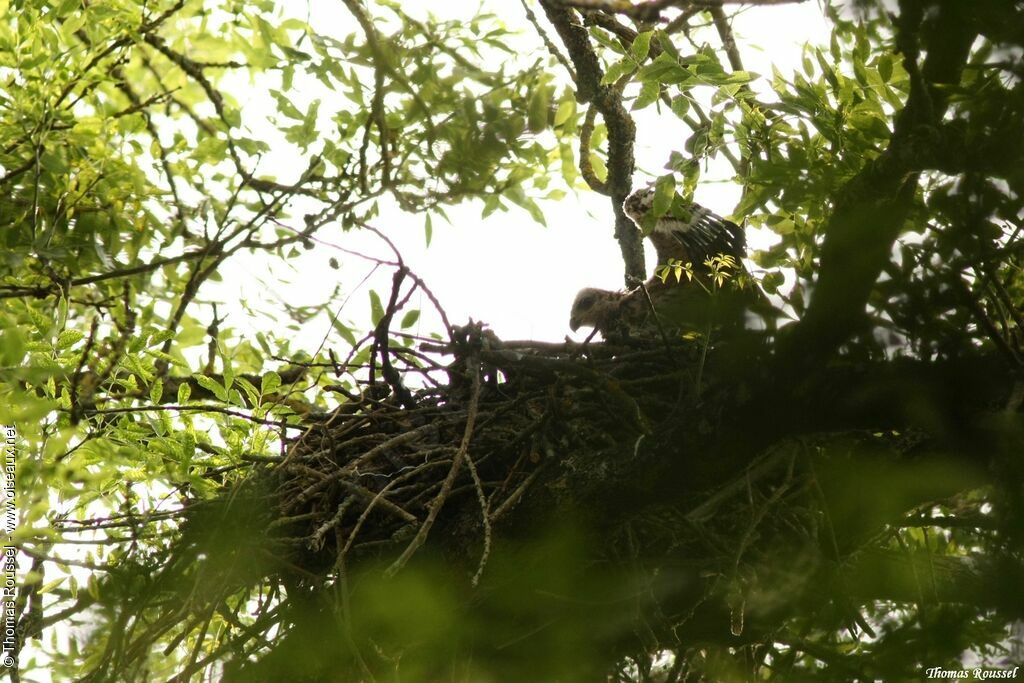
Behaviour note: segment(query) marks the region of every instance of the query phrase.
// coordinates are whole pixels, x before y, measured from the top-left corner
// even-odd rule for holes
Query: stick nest
[[[702,349],[696,341],[669,348],[661,341],[635,341],[626,345],[520,342],[502,342],[477,323],[454,330],[449,344],[422,343],[416,348],[376,348],[369,369],[370,380],[363,394],[315,422],[289,444],[285,459],[273,472],[278,509],[274,535],[290,546],[289,562],[317,575],[357,558],[386,556],[394,573],[430,538],[443,537],[446,550],[471,551],[483,570],[495,525],[511,522],[517,508],[582,505],[637,468],[640,445],[656,436],[659,423],[686,410],[693,396]],[[407,389],[414,374],[422,389]],[[406,369],[401,377],[395,366],[401,363]]]

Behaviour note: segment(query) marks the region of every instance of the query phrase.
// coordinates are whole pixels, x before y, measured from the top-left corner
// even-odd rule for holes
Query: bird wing
[[[684,207],[676,209],[656,221],[649,237],[657,252],[658,265],[667,265],[671,259],[700,266],[708,258],[721,254],[730,255],[740,262],[745,254],[745,239],[743,231],[738,225],[721,217],[700,205],[692,203]]]

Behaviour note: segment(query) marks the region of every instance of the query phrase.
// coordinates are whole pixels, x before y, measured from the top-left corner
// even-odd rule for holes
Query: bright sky
[[[607,198],[583,190],[560,201],[540,203],[549,227],[541,227],[519,208],[482,219],[480,203],[466,203],[447,209],[452,225],[435,218],[432,244],[426,249],[422,217],[385,209],[375,224],[397,244],[407,264],[426,282],[443,304],[453,325],[472,319],[485,321],[502,339],[536,339],[559,341],[569,334],[568,313],[576,292],[586,286],[614,289],[621,287],[623,266],[613,235],[612,208]],[[324,229],[317,247],[286,263],[258,258],[238,259],[225,274],[223,297],[228,301],[243,299],[262,310],[257,292],[267,292],[267,301],[283,300],[294,306],[323,303],[340,281],[351,296],[340,315],[362,329],[368,329],[369,287],[376,287],[386,301],[392,273],[380,271],[356,289],[373,265],[344,255],[330,244],[390,258],[388,247],[371,234]],[[827,41],[827,24],[817,3],[805,3],[746,9],[735,20],[734,27],[746,69],[770,77],[772,64],[786,75],[799,67],[804,43]],[[684,128],[651,108],[637,113],[636,186],[661,173],[670,151],[683,149]],[[518,2],[451,0],[445,3],[429,3],[430,11],[445,18],[471,17],[482,5],[522,32],[518,39],[525,49],[544,50]],[[705,175],[695,199],[719,213],[729,215],[739,198],[740,188],[725,181],[729,169],[713,166]],[[313,353],[326,336],[328,346],[341,350],[345,343],[329,330],[329,321],[323,317],[297,338],[295,342]],[[310,18],[315,26],[345,25],[341,3],[313,3]],[[418,333],[441,330],[426,298],[417,296],[411,302],[423,311]],[[241,313],[231,314],[226,324],[238,330],[253,331],[267,328],[269,319],[248,320]],[[342,264],[338,271],[327,266],[332,257]],[[754,247],[758,247],[758,235],[747,235]]]

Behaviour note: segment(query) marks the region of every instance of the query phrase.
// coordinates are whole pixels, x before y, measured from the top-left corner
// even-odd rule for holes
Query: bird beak
[[[580,326],[580,321],[574,316],[570,318],[569,326],[572,332],[576,332]]]

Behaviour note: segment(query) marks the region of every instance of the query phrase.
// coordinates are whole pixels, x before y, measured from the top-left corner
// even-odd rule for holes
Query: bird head
[[[581,327],[586,326],[601,329],[609,322],[623,296],[622,292],[617,292],[592,288],[585,288],[577,294],[572,307],[570,317],[570,329],[575,332]]]
[[[644,219],[653,207],[655,192],[654,186],[649,186],[635,191],[628,196],[623,203],[623,212],[638,225],[642,227]]]

